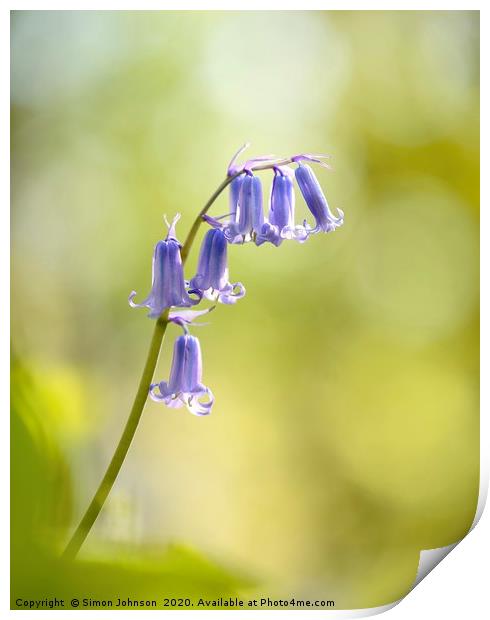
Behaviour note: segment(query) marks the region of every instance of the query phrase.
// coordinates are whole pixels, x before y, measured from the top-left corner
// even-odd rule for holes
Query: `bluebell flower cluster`
[[[288,239],[303,243],[315,234],[332,232],[343,224],[344,213],[338,208],[336,216],[330,209],[322,189],[309,163],[316,163],[329,169],[325,155],[300,154],[284,159],[267,155],[248,160],[242,165],[237,164],[238,157],[248,145],[244,145],[234,156],[228,167],[229,213],[222,217],[214,218],[204,213],[202,217],[210,226],[203,239],[195,275],[189,281],[184,279],[181,246],[176,235],[176,224],[180,216],[176,216],[168,228],[167,237],[156,244],[153,255],[152,286],[149,294],[140,304],[134,303],[135,291],[130,294],[129,302],[132,307],[148,307],[150,318],[158,319],[168,309],[167,320],[181,326],[185,332],[175,342],[169,382],[163,381],[150,385],[150,396],[154,400],[175,408],[186,406],[191,413],[200,416],[210,414],[214,401],[212,391],[202,384],[202,356],[198,339],[189,334],[189,327],[195,325],[194,319],[211,311],[214,307],[202,310],[181,310],[198,304],[203,298],[223,304],[234,304],[245,295],[245,289],[241,282],[229,282],[227,245],[251,242],[258,246],[269,243],[277,247]],[[312,226],[305,219],[301,225],[295,222],[295,181],[314,221]],[[274,173],[268,207],[268,214],[264,216],[262,184],[255,171],[270,170]]]
[[[251,241],[260,246],[268,241],[277,247],[286,239],[304,243],[310,236],[319,232],[331,232],[343,224],[343,211],[337,209],[337,217],[332,213],[322,189],[312,169],[306,162],[315,162],[327,168],[331,167],[323,161],[327,157],[322,155],[300,154],[284,160],[278,160],[272,156],[266,156],[249,160],[239,167],[233,159],[228,169],[228,175],[233,178],[230,185],[229,219],[217,218],[205,215],[204,219],[214,228],[222,230],[228,242],[234,244],[242,244]],[[253,172],[258,169],[273,169],[274,175],[270,196],[268,218],[264,218],[261,180]],[[315,221],[315,226],[310,226],[305,220],[302,225],[295,224],[295,203],[294,178],[306,204]],[[294,171],[288,164],[298,164]]]

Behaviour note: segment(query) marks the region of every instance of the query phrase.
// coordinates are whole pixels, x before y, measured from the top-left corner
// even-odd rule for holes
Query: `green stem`
[[[182,263],[185,264],[196,235],[202,222],[202,218],[207,212],[216,199],[227,186],[238,176],[243,173],[240,172],[228,177],[223,181],[204,206],[198,215],[191,228],[185,241],[181,251]]]
[[[149,387],[151,383],[162,343],[168,323],[168,308],[156,322],[148,354],[138,388],[130,414],[116,449],[105,474],[93,498],[64,552],[63,557],[73,559],[77,554],[91,529],[101,510],[120,470],[130,446],[135,433],[148,396]]]
[[[168,322],[169,309],[166,309],[156,322],[146,361],[130,414],[116,449],[104,476],[92,500],[67,546],[63,554],[63,558],[74,559],[89,533],[101,510],[112,488],[126,456],[138,426],[148,395],[149,388],[151,384]],[[241,173],[238,173],[225,179],[213,194],[198,215],[189,232],[181,251],[182,263],[185,264],[194,240],[202,222],[202,217],[208,210],[216,199],[232,180]]]

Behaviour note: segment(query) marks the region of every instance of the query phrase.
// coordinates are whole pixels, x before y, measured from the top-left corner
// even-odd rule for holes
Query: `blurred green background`
[[[228,595],[335,599],[337,608],[379,606],[406,594],[414,578],[420,549],[444,546],[462,537],[472,522],[478,494],[479,445],[478,416],[479,13],[473,12],[46,12],[12,12],[12,397],[12,596],[105,596]],[[126,296],[135,288],[141,300],[150,288],[152,246],[165,235],[162,214],[183,213],[177,230],[182,240],[197,212],[222,179],[231,154],[246,140],[253,142],[250,154],[332,153],[335,172],[317,171],[331,206],[345,210],[345,225],[334,234],[314,236],[304,245],[230,247],[230,277],[246,284],[247,296],[234,307],[220,306],[198,331],[204,355],[204,381],[217,397],[212,416],[203,419],[150,402],[112,493],[75,565],[66,567],[56,560],[103,474],[128,415],[154,326],[143,311],[130,310]],[[170,328],[156,377],[168,378],[172,340],[180,331]],[[225,214],[228,200],[223,195],[210,213]],[[198,251],[195,246],[186,273],[192,277]],[[298,219],[308,212],[298,196]],[[263,176],[266,196],[272,175]]]

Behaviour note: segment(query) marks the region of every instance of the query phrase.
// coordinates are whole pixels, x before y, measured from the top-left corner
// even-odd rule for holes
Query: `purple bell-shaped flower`
[[[284,239],[293,239],[299,242],[305,242],[308,237],[308,233],[305,227],[300,225],[295,225],[294,219],[295,209],[295,198],[293,181],[291,177],[294,173],[290,168],[284,167],[276,167],[271,190],[270,205],[268,220],[263,225],[260,233],[256,239],[256,244],[260,245],[266,242],[270,242],[277,246],[281,244]]]
[[[335,217],[329,208],[326,198],[318,181],[313,171],[309,165],[300,163],[298,167],[295,171],[296,180],[307,205],[315,219],[316,224],[315,228],[307,227],[308,234],[313,234],[321,231],[326,232],[330,232],[341,226],[343,223],[344,212],[338,209],[338,217]]]
[[[245,295],[245,288],[240,282],[230,283],[228,274],[227,253],[227,241],[222,230],[218,229],[211,229],[206,233],[201,247],[196,275],[191,279],[190,284],[191,292],[195,292],[208,299],[227,304],[232,304]]]
[[[233,202],[233,211],[229,221],[221,222],[219,218],[214,218],[204,214],[203,219],[209,223],[212,227],[222,230],[228,242],[234,244],[242,244],[246,242],[254,240],[260,232],[264,222],[262,198],[262,187],[260,179],[248,170],[243,176],[242,181],[233,188],[233,184],[239,177],[232,182],[231,199]],[[239,200],[235,203],[237,194]]]
[[[191,299],[188,292],[188,283],[184,279],[182,262],[180,252],[181,246],[175,235],[175,225],[181,215],[177,215],[171,223],[166,239],[160,241],[156,244],[153,257],[152,274],[152,288],[147,298],[138,304],[133,301],[137,291],[132,291],[129,297],[129,304],[133,307],[146,307],[150,309],[148,316],[152,318],[158,318],[167,307],[188,307],[199,303],[201,297],[198,293],[198,299]]]
[[[195,415],[201,416],[208,415],[211,411],[214,402],[214,398],[211,390],[202,384],[202,359],[200,345],[197,338],[189,334],[185,334],[175,340],[170,377],[168,382],[163,381],[150,385],[150,396],[154,401],[162,402],[169,407],[179,408],[185,405],[189,411]],[[208,399],[203,402],[199,401],[203,397]]]

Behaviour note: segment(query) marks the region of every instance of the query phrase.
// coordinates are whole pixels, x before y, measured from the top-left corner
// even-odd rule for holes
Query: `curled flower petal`
[[[150,297],[148,297],[140,303],[135,303],[133,300],[137,293],[136,291],[132,291],[129,296],[128,299],[129,305],[133,308],[138,308],[147,307],[149,302]]]
[[[308,238],[310,234],[307,228],[303,225],[296,225],[293,227],[285,227],[281,232],[281,236],[285,239],[291,239],[296,241],[300,243],[304,243]]]
[[[226,284],[220,291],[218,291],[211,289],[206,291],[205,295],[208,299],[213,300],[217,300],[225,304],[233,304],[240,299],[245,296],[246,290],[242,283],[238,282]]]
[[[167,382],[161,381],[163,382],[151,384],[149,392],[150,397],[156,402],[165,402],[169,398],[171,399],[172,395],[168,390],[168,386]],[[180,408],[183,404],[179,398],[179,403],[181,403],[176,406]],[[159,394],[156,389],[157,387],[159,391]],[[176,398],[172,400],[177,400]]]
[[[282,243],[283,239],[280,232],[279,227],[268,222],[264,222],[260,232],[257,236],[255,242],[257,246],[259,246],[267,242],[271,243],[277,247]]]
[[[212,392],[209,388],[205,388],[197,394],[194,394],[191,396],[186,404],[189,411],[195,415],[202,416],[209,415],[213,406],[214,402],[214,396]],[[207,401],[203,402],[199,399],[203,397],[207,397]]]

